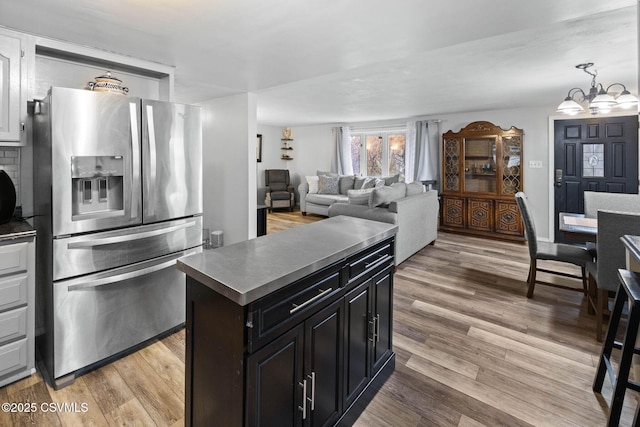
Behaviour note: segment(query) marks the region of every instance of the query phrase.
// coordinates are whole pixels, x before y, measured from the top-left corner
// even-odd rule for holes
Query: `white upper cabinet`
[[[0,29],[0,145],[23,145],[25,141],[24,132],[24,122],[26,115],[26,99],[23,95],[24,88],[23,79],[24,68],[22,42],[20,35]]]

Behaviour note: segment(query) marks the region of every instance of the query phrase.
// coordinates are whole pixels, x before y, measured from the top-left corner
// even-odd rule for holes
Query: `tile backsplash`
[[[0,147],[0,169],[4,170],[12,180],[16,188],[17,200],[17,205],[21,205],[20,198],[20,148],[6,147]]]

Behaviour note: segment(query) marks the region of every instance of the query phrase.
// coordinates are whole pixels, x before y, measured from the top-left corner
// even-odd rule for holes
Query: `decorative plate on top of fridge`
[[[88,82],[89,91],[90,90],[97,92],[108,92],[122,94],[126,94],[129,90],[128,88],[122,86],[122,80],[112,76],[110,71],[108,71],[103,75],[96,77],[94,82]]]

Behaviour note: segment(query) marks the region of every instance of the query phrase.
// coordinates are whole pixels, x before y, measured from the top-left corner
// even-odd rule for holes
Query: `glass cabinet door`
[[[469,138],[465,139],[464,151],[465,155],[464,159],[465,185],[464,191],[474,193],[496,193],[497,189],[496,180],[496,171],[497,167],[496,160],[496,138],[492,137],[483,137],[481,138]]]
[[[444,169],[443,173],[444,177],[444,187],[445,191],[449,191],[456,192],[460,191],[460,170],[459,166],[460,154],[460,140],[457,138],[445,138],[444,143],[444,151],[443,155],[444,161]]]
[[[501,190],[502,194],[514,194],[520,191],[522,187],[521,182],[521,160],[522,138],[519,136],[514,136],[508,137],[506,136],[502,138],[502,161],[503,159],[502,171]]]

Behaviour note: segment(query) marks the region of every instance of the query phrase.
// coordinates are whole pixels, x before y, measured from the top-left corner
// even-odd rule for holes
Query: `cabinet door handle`
[[[299,304],[292,303],[292,309],[290,309],[290,315],[310,304],[324,296],[334,290],[332,289],[334,288],[329,288],[325,290],[319,289],[319,294],[311,298],[303,303],[298,305]]]
[[[307,415],[306,409],[307,407],[306,403],[307,399],[307,381],[306,379],[301,383],[298,384],[303,388],[303,394],[302,405],[297,408],[302,411],[302,419],[305,420]]]
[[[376,342],[379,342],[380,336],[380,316],[381,315],[377,314],[374,320],[375,330],[375,334]]]
[[[311,404],[311,411],[315,411],[315,384],[316,376],[315,372],[312,372],[310,376],[311,380],[311,396],[310,400]]]
[[[371,328],[371,336],[369,337],[369,341],[372,342],[372,343],[377,341],[376,338],[376,317],[372,317],[370,321],[368,322]]]

